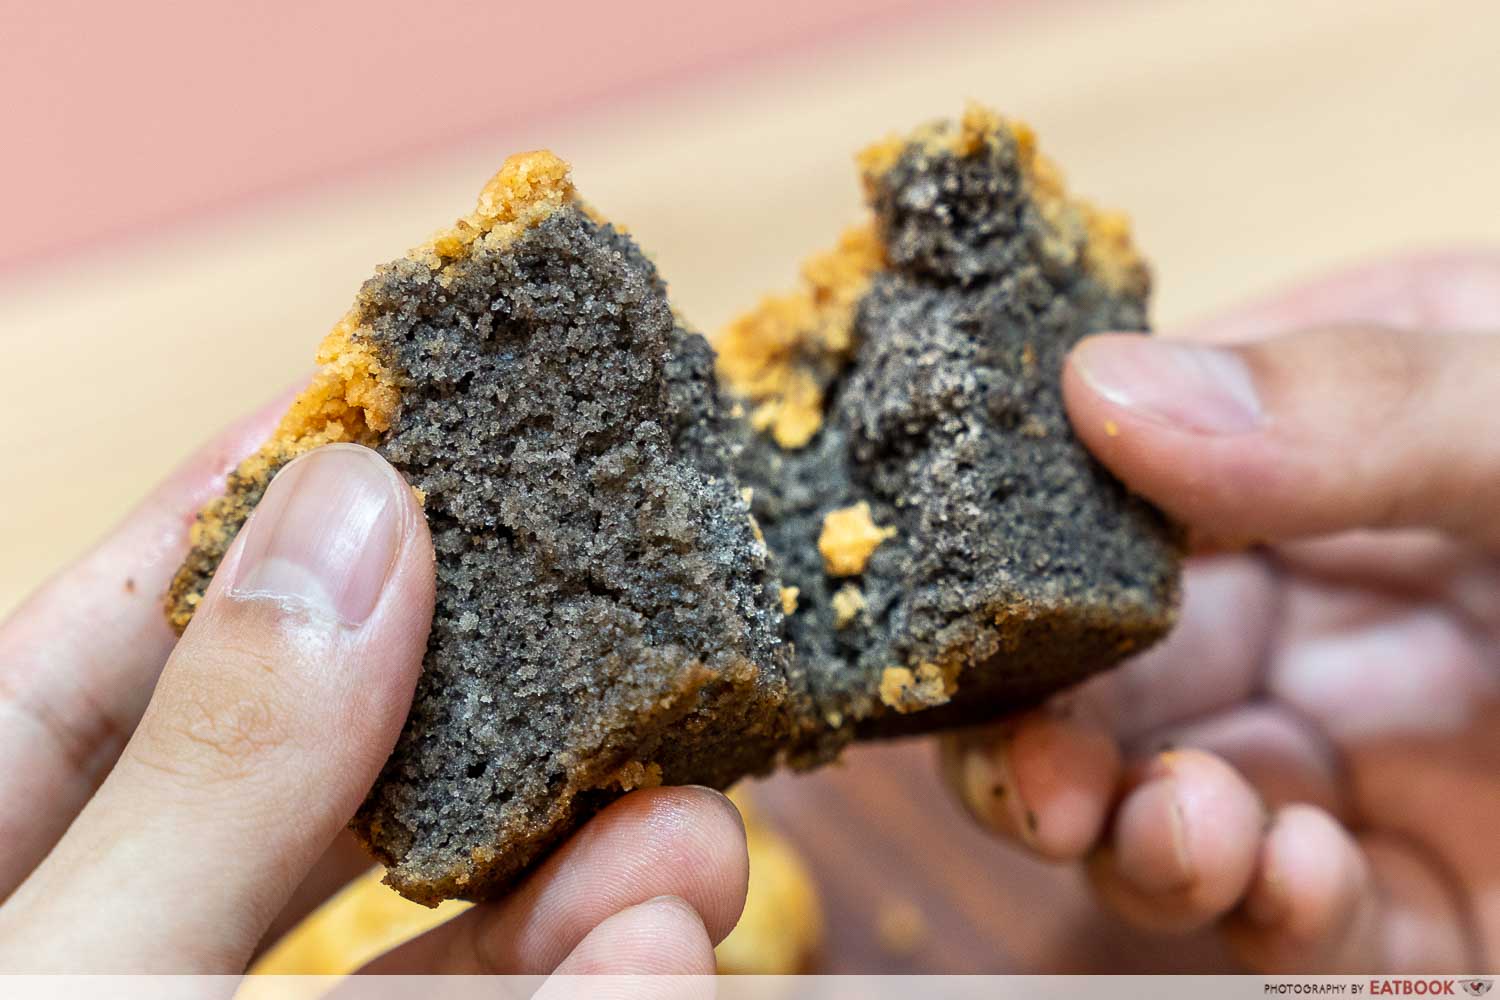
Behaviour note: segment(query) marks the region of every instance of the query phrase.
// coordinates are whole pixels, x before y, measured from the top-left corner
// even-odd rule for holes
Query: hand
[[[0,631],[0,971],[238,973],[272,928],[286,928],[352,873],[348,856],[324,855],[367,792],[401,729],[420,667],[433,607],[432,551],[425,521],[406,483],[373,451],[341,444],[310,453],[284,468],[227,554],[191,625],[176,646],[161,611],[161,596],[184,553],[192,512],[222,487],[222,473],[268,434],[285,399],[219,440],[180,471],[95,550],[38,591]],[[727,934],[743,905],[747,874],[744,832],[733,804],[708,789],[678,788],[632,793],[600,813],[505,901],[480,906],[375,961],[371,971],[501,973],[713,973],[713,944]]]
[[[945,742],[944,769],[978,819],[1046,859],[1083,860],[1100,903],[1137,926],[1171,933],[1213,925],[1245,965],[1264,971],[1475,969],[1500,961],[1500,508],[1500,339],[1455,331],[1500,331],[1500,258],[1449,257],[1402,261],[1355,273],[1173,339],[1109,335],[1087,339],[1070,357],[1063,386],[1072,422],[1090,450],[1129,485],[1189,527],[1203,554],[1189,562],[1181,624],[1164,645],[1037,711]]]

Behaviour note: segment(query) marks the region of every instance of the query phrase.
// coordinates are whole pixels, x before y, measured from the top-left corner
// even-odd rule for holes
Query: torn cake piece
[[[1089,332],[1146,329],[1149,271],[1132,245],[1126,220],[1070,196],[1028,128],[972,106],[959,122],[938,122],[864,150],[858,159],[873,220],[846,232],[834,249],[807,262],[799,290],[767,300],[727,328],[717,342],[720,380],[745,406],[752,432],[737,467],[784,584],[799,592],[788,630],[823,725],[805,748],[815,760],[855,735],[915,732],[982,719],[1029,704],[1155,642],[1171,627],[1177,598],[1179,543],[1176,531],[1090,457],[1071,432],[1061,400],[1060,373],[1068,349]]]
[[[789,734],[789,700],[781,591],[730,468],[728,424],[716,397],[709,346],[677,325],[656,272],[632,241],[577,202],[565,164],[547,152],[513,157],[486,187],[476,212],[365,282],[352,309],[323,343],[316,382],[294,404],[273,439],[230,476],[227,493],[204,509],[193,530],[193,548],[168,597],[170,617],[183,628],[229,543],[278,468],[305,450],[335,440],[375,447],[421,493],[436,553],[436,608],[423,668],[405,729],[353,827],[387,868],[389,884],[415,901],[492,898],[576,824],[627,789],[665,782],[726,786],[746,773],[767,770]]]
[[[768,302],[725,332],[719,358],[675,318],[657,271],[631,240],[576,199],[565,164],[547,152],[512,157],[483,191],[476,211],[371,278],[321,347],[319,373],[260,451],[240,465],[192,528],[192,548],[166,599],[171,623],[184,629],[225,551],[279,467],[330,441],[366,444],[392,462],[422,498],[436,553],[436,609],[421,675],[405,730],[353,825],[401,894],[420,902],[494,898],[602,805],[636,786],[696,783],[722,788],[782,762],[813,767],[859,736],[893,736],[981,719],[1024,705],[1152,643],[1172,624],[1179,552],[1175,531],[1085,454],[1063,417],[1058,378],[1067,348],[1091,330],[1144,328],[1148,279],[1121,220],[1070,198],[1024,128],[978,110],[868,151],[861,158],[875,219],[808,264],[804,289]]]

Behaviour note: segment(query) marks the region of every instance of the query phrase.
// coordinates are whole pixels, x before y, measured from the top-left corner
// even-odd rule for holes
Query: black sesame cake
[[[1173,530],[1090,459],[1069,432],[1058,393],[1064,353],[1091,330],[1144,328],[1148,279],[1120,220],[1068,198],[1024,128],[974,110],[958,125],[934,125],[861,156],[875,221],[808,265],[806,289],[768,302],[725,332],[719,358],[672,313],[661,278],[633,242],[577,199],[562,161],[545,152],[512,157],[483,191],[476,211],[371,278],[319,351],[320,371],[264,447],[240,466],[193,526],[192,549],[166,600],[173,625],[185,628],[218,562],[276,471],[297,455],[331,441],[361,442],[386,456],[421,496],[436,551],[437,604],[421,677],[401,739],[353,824],[402,894],[420,902],[494,898],[591,813],[629,789],[666,782],[725,786],[785,762],[807,767],[833,758],[849,740],[953,726],[1028,704],[1155,641],[1172,623],[1178,552]]]
[[[974,106],[957,122],[943,121],[873,146],[858,157],[873,221],[846,232],[835,249],[806,263],[800,290],[767,299],[719,338],[719,371],[728,390],[744,399],[753,432],[737,466],[784,583],[798,595],[787,630],[827,731],[813,733],[814,748],[838,747],[853,734],[898,734],[946,727],[1024,706],[1154,643],[1172,624],[1178,589],[1178,535],[1152,507],[1133,496],[1083,449],[1067,424],[1059,376],[1068,350],[1089,332],[1145,330],[1149,272],[1132,245],[1127,220],[1067,195],[1058,169],[1038,153],[1031,129]]]
[[[745,773],[768,769],[789,732],[787,662],[780,593],[732,472],[706,341],[678,328],[657,273],[631,241],[576,201],[565,164],[546,152],[513,157],[484,190],[476,213],[372,277],[321,350],[322,369],[266,446],[231,476],[226,494],[203,511],[193,533],[194,549],[168,597],[174,623],[183,627],[221,555],[278,468],[306,449],[331,441],[355,441],[376,448],[420,493],[436,553],[436,611],[411,713],[392,756],[353,824],[401,893],[421,902],[493,896],[578,822],[627,789],[664,782],[727,785]]]

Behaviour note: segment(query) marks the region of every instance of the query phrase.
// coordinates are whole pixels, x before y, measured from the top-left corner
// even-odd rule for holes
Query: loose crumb
[[[1104,430],[1107,436],[1112,437],[1118,437],[1120,432],[1118,425],[1112,420],[1106,420],[1104,423]]]
[[[881,701],[889,707],[902,714],[946,704],[957,689],[954,671],[945,671],[933,662],[922,662],[915,671],[907,667],[895,666],[887,667],[883,672],[879,690]]]
[[[629,791],[639,788],[652,788],[662,785],[662,769],[659,763],[631,760],[622,765],[602,782],[600,787],[617,787],[622,791]]]
[[[832,596],[835,629],[845,629],[867,606],[863,593],[853,583],[847,583]]]
[[[862,573],[875,549],[883,542],[896,535],[895,527],[879,527],[874,523],[869,504],[862,501],[855,505],[831,511],[824,517],[818,544],[828,574],[832,576],[852,576]]]
[[[800,593],[800,589],[796,587],[782,587],[780,591],[781,603],[784,614],[789,616],[796,612],[798,605],[798,598]]]

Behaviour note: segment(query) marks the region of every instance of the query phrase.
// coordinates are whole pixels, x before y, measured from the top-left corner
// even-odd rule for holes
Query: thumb
[[[1231,347],[1122,334],[1092,336],[1075,348],[1064,371],[1064,398],[1074,427],[1087,447],[1128,485],[1204,536],[1223,543],[1270,541],[1356,528],[1427,526],[1491,545],[1500,543],[1500,416],[1494,405],[1500,380],[1500,338],[1352,327],[1319,329]]]
[[[365,448],[337,444],[300,457],[280,471],[228,553],[161,677],[148,709],[113,771],[58,846],[13,898],[4,916],[16,933],[38,935],[29,948],[9,936],[26,966],[55,965],[77,971],[152,971],[238,972],[286,898],[360,804],[393,746],[409,708],[433,612],[433,554],[424,518],[410,489],[384,460]],[[53,963],[49,951],[66,949]]]

